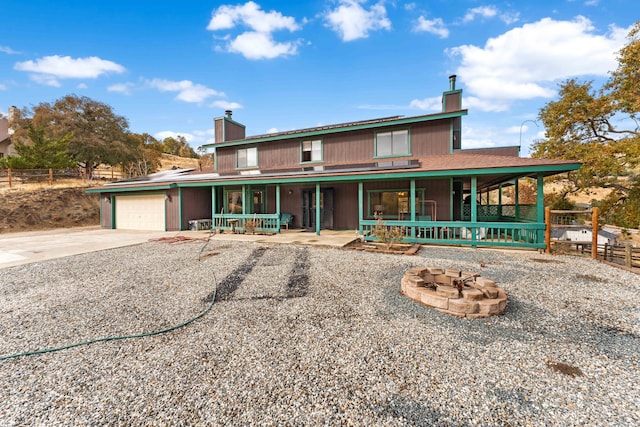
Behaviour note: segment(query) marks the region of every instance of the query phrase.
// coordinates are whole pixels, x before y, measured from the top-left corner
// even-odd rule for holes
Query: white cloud
[[[7,86],[3,84],[0,83],[0,90],[7,90]]]
[[[469,22],[474,20],[478,16],[485,18],[491,18],[497,15],[499,10],[494,6],[482,6],[474,8],[468,10],[463,19],[463,22]]]
[[[153,135],[157,140],[162,141],[166,138],[172,137],[170,138],[178,139],[178,137],[184,137],[187,142],[190,142],[194,140],[194,135],[193,135],[189,133],[183,133],[171,131],[160,131],[162,132],[158,132]]]
[[[518,21],[520,16],[518,12],[500,12],[499,9],[492,5],[488,6],[482,6],[470,9],[468,9],[465,15],[462,20],[463,23],[468,23],[475,20],[478,17],[488,19],[497,17],[505,23],[509,25],[514,23]]]
[[[76,86],[77,89],[87,89],[88,87],[88,85],[84,83],[81,83]]]
[[[99,58],[94,56],[83,58],[73,58],[66,56],[53,55],[40,58],[34,61],[32,60],[21,62],[17,62],[14,66],[15,70],[30,72],[33,80],[41,84],[53,86],[60,86],[59,79],[78,79],[89,78],[94,79],[104,74],[111,73],[123,73],[126,69],[117,63]]]
[[[245,32],[237,37],[228,44],[228,51],[242,54],[245,58],[254,60],[261,59],[271,59],[283,56],[293,55],[297,53],[297,43],[293,42],[281,43],[275,42],[270,33],[250,32]]]
[[[155,78],[147,82],[150,87],[157,89],[162,92],[178,92],[176,99],[186,102],[193,103],[200,103],[213,96],[225,96],[225,94],[200,84],[195,84],[189,80],[173,81]]]
[[[13,54],[18,54],[20,53],[16,51],[7,46],[0,46],[0,53]]]
[[[341,39],[346,42],[368,37],[369,32],[382,29],[387,30],[391,30],[391,21],[387,18],[387,13],[382,1],[373,5],[367,10],[362,5],[367,0],[340,0],[340,5],[326,14],[325,18],[327,22],[327,26],[340,35]]]
[[[111,92],[121,93],[125,95],[129,95],[131,94],[131,90],[134,86],[134,84],[129,82],[125,83],[119,83],[108,86],[107,89],[110,93]]]
[[[225,51],[240,53],[248,59],[267,59],[296,54],[299,41],[276,42],[273,37],[274,31],[287,30],[291,32],[299,30],[300,26],[293,17],[285,16],[281,13],[273,10],[268,12],[261,10],[260,6],[252,1],[237,6],[224,5],[215,10],[209,23],[207,29],[212,31],[231,30],[237,27],[249,28],[248,30],[234,37],[227,34],[221,38],[227,41]]]
[[[414,28],[414,31],[421,32],[427,32],[436,35],[441,38],[447,38],[450,33],[448,29],[441,18],[436,18],[432,20],[429,20],[420,15]]]
[[[451,49],[450,53],[461,58],[460,65],[455,72],[465,84],[472,98],[466,97],[467,103],[485,111],[502,111],[508,108],[512,101],[541,97],[549,98],[555,95],[556,82],[567,78],[583,76],[605,76],[616,67],[616,52],[625,45],[627,30],[612,26],[607,34],[595,34],[593,26],[589,20],[580,16],[572,21],[556,21],[548,18],[510,30],[499,36],[488,40],[483,47],[464,45]]]
[[[409,107],[412,108],[428,111],[442,111],[442,98],[438,96],[434,96],[436,97],[432,97],[421,99],[415,99],[410,102]]]
[[[223,100],[217,100],[210,104],[209,103],[209,107],[218,108],[226,110],[231,109],[231,110],[244,108],[241,104],[234,102]]]

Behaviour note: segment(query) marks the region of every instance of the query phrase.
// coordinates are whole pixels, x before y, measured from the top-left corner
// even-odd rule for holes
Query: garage
[[[143,195],[119,196],[115,197],[115,228],[120,229],[142,230],[165,231],[166,218],[165,207],[165,194],[155,194],[153,195]]]

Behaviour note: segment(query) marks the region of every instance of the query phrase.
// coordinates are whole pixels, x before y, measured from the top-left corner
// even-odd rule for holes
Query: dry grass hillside
[[[10,189],[7,184],[0,185],[0,233],[38,230],[56,228],[66,228],[84,226],[99,226],[99,200],[97,195],[84,193],[87,186],[83,180],[70,180],[55,181],[51,187],[47,182],[35,183],[17,183]],[[177,168],[198,168],[198,159],[185,158],[169,155],[163,155],[161,170],[167,170]]]

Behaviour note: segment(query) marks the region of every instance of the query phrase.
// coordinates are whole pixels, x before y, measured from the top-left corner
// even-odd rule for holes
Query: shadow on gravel
[[[272,299],[280,301],[287,299],[303,297],[307,295],[309,286],[309,274],[310,266],[308,248],[301,248],[296,255],[294,264],[288,275],[286,286],[286,293],[282,296],[274,296],[266,295],[247,298],[241,298],[244,300],[263,300]],[[232,299],[235,292],[248,275],[254,269],[265,253],[267,248],[261,247],[256,249],[248,256],[247,260],[228,275],[218,285],[215,294],[215,302],[226,301]],[[203,302],[210,303],[214,295],[213,292],[203,299]]]

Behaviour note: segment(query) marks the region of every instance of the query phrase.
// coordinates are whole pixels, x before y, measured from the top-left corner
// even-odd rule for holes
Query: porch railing
[[[493,246],[516,247],[545,249],[544,239],[545,223],[489,222],[468,223],[457,221],[448,222],[436,221],[384,221],[384,227],[391,228],[399,227],[403,236],[402,242],[479,246]],[[361,231],[366,241],[374,241],[378,240],[374,234],[374,228],[379,225],[377,220],[362,220],[361,225]]]
[[[477,205],[477,219],[480,221],[496,221],[506,219],[535,222],[537,214],[537,204],[508,204],[498,205],[491,204],[489,205]],[[471,217],[471,206],[467,204],[463,206],[463,218],[468,221]]]
[[[212,214],[212,226],[214,229],[230,231],[231,230],[245,232],[251,228],[251,222],[247,223],[249,221],[256,222],[253,225],[254,230],[260,232],[279,232],[280,228],[280,216],[277,214]]]

